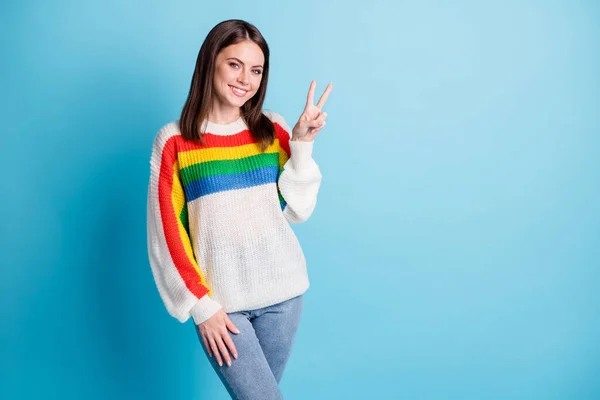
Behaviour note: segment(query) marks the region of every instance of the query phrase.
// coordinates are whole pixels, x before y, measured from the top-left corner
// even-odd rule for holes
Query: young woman
[[[169,313],[183,323],[192,317],[200,341],[213,367],[234,399],[282,399],[278,386],[294,341],[300,318],[303,295],[309,286],[304,255],[290,224],[306,221],[314,210],[322,177],[319,168],[312,157],[313,141],[325,124],[327,114],[322,109],[332,88],[330,83],[316,105],[314,101],[315,81],[311,82],[305,108],[292,130],[282,116],[262,109],[269,73],[269,47],[256,27],[242,20],[229,20],[218,24],[209,33],[200,49],[188,96],[179,120],[168,124],[159,130],[153,143],[148,200],[148,247],[151,269],[160,295]]]

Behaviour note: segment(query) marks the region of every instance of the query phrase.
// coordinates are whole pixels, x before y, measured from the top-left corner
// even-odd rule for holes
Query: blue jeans
[[[229,333],[235,345],[238,355],[237,360],[231,356],[232,364],[229,368],[225,362],[221,368],[214,357],[208,357],[207,350],[204,346],[198,326],[194,324],[201,345],[211,364],[233,399],[242,400],[259,400],[284,399],[278,386],[281,380],[284,369],[289,357],[299,324],[302,307],[303,297],[301,295],[274,305],[254,310],[228,313],[229,317],[241,333],[237,334]]]

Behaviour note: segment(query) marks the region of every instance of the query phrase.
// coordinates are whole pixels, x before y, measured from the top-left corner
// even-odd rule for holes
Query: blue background
[[[328,124],[316,140],[314,156],[324,175],[317,208],[309,221],[295,227],[308,260],[311,283],[297,340],[281,386],[286,399],[600,399],[600,5],[593,1],[511,1],[329,2],[63,1],[2,2],[0,9],[1,125],[1,342],[0,399],[224,399],[228,396],[203,354],[191,323],[181,324],[167,314],[155,288],[147,260],[145,214],[151,144],[160,126],[177,118],[186,97],[199,47],[210,29],[223,19],[244,18],[259,27],[272,49],[272,68],[266,104],[293,124],[302,111],[310,79],[317,79],[317,97],[331,80],[335,85],[327,104]]]

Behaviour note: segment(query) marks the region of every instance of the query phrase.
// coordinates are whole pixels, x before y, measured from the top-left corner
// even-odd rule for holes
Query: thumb
[[[231,321],[228,316],[226,319],[226,325],[228,329],[232,332],[236,334],[239,334],[240,332],[232,321]]]

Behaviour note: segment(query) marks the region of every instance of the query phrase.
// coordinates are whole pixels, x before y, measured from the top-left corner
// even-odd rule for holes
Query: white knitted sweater
[[[178,121],[169,123],[158,131],[152,149],[147,211],[147,229],[149,260],[155,283],[168,312],[180,321],[185,323],[191,315],[197,325],[209,318],[221,308],[226,312],[255,309],[278,303],[304,293],[309,287],[305,257],[290,224],[306,221],[314,210],[322,177],[319,168],[312,157],[313,142],[290,141],[291,130],[281,115],[264,111],[275,125],[276,141],[263,153],[241,118],[232,124],[220,125],[206,121],[205,145],[184,140],[178,127]]]

